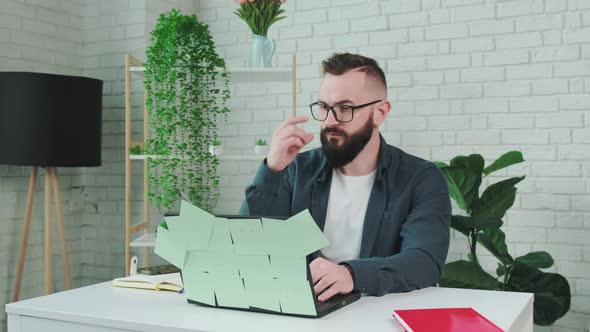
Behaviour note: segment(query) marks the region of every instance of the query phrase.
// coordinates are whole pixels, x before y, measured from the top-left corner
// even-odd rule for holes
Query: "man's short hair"
[[[335,53],[322,62],[322,75],[328,73],[334,75],[341,75],[350,70],[355,69],[365,73],[369,77],[374,79],[383,84],[383,88],[387,89],[387,85],[385,75],[383,71],[375,60],[358,54],[344,53]]]

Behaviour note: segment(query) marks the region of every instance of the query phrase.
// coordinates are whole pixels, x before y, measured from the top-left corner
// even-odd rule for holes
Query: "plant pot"
[[[272,67],[272,62],[271,60],[275,50],[275,44],[274,40],[265,36],[253,35],[251,37],[251,42],[249,50],[249,56],[248,63],[249,67]]]
[[[255,145],[254,150],[255,154],[258,155],[266,155],[268,152],[268,145]]]
[[[212,155],[218,156],[222,155],[223,151],[223,145],[216,146],[210,145],[209,148],[209,153]]]

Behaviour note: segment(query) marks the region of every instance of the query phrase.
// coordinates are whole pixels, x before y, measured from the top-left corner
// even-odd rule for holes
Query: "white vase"
[[[223,145],[220,145],[216,146],[210,145],[209,148],[209,153],[212,155],[218,156],[222,155],[223,151]]]
[[[265,36],[253,35],[251,37],[251,44],[249,50],[249,56],[248,63],[249,67],[270,67],[273,65],[271,60],[275,50],[275,44],[274,40]]]
[[[266,155],[268,152],[268,145],[255,145],[254,150],[255,154],[258,155]]]

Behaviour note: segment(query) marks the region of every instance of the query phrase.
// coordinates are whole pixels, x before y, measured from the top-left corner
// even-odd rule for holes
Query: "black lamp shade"
[[[0,72],[0,164],[57,167],[101,166],[102,84],[101,80],[82,77],[26,72]]]

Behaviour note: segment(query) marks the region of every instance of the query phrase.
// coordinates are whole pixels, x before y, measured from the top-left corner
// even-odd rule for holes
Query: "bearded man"
[[[414,156],[386,143],[379,130],[390,110],[385,75],[375,60],[360,55],[344,53],[333,55],[322,62],[322,76],[317,101],[309,105],[312,117],[321,123],[321,148],[299,153],[302,148],[313,140],[314,136],[296,125],[308,121],[308,117],[295,117],[287,120],[274,131],[266,159],[259,168],[252,184],[246,188],[246,196],[240,211],[244,215],[271,216],[292,216],[307,208],[331,244],[314,254],[310,266],[315,294],[322,303],[337,294],[345,294],[355,290],[372,295],[381,295],[393,292],[404,292],[435,285],[439,280],[447,255],[449,243],[451,207],[446,181],[441,171],[432,163]]]

